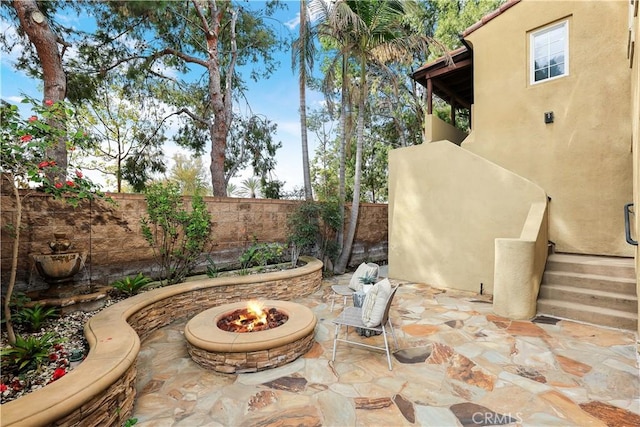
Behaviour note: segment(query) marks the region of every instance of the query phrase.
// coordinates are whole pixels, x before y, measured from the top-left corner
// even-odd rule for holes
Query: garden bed
[[[196,280],[152,290],[127,299],[105,309],[89,320],[85,326],[85,334],[90,347],[89,354],[82,364],[65,376],[41,389],[2,406],[0,422],[1,426],[24,425],[34,426],[47,425],[79,425],[86,426],[121,425],[130,417],[135,399],[136,361],[141,342],[153,331],[176,320],[190,318],[204,310],[226,303],[255,298],[290,300],[311,294],[320,287],[322,276],[322,264],[319,260],[308,257],[300,257],[306,265],[294,269],[241,276]]]

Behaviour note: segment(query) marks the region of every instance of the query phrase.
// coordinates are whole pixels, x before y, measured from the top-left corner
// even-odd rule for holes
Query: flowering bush
[[[77,169],[72,177],[68,177],[68,169],[57,164],[56,159],[49,158],[49,150],[58,148],[61,141],[65,141],[67,150],[88,146],[89,140],[85,132],[80,131],[72,132],[67,131],[67,123],[74,115],[74,111],[66,103],[47,100],[41,105],[31,98],[26,98],[22,103],[30,103],[35,114],[24,120],[20,118],[17,106],[4,102],[0,106],[0,120],[2,124],[0,136],[0,179],[6,180],[13,188],[14,199],[16,204],[15,215],[15,223],[9,225],[13,232],[13,244],[11,269],[4,300],[3,310],[9,343],[15,347],[17,340],[11,319],[10,302],[16,278],[18,251],[22,221],[22,202],[31,192],[22,193],[18,190],[33,188],[51,194],[57,198],[63,197],[65,201],[75,206],[83,199],[91,199],[104,196],[97,186],[83,176]],[[62,152],[60,160],[66,162],[66,153]]]
[[[0,172],[7,174],[17,188],[35,187],[58,198],[63,197],[74,206],[81,200],[104,196],[97,185],[86,179],[81,171],[72,169],[72,176],[67,176],[67,171],[61,169],[54,159],[48,158],[47,151],[55,146],[63,138],[69,151],[78,147],[85,148],[89,145],[90,140],[83,131],[67,132],[66,126],[55,126],[51,123],[64,123],[75,114],[66,103],[46,101],[43,107],[30,98],[26,98],[23,102],[31,104],[35,114],[24,120],[20,118],[17,106],[5,103],[1,106],[0,120],[3,124],[0,145]]]

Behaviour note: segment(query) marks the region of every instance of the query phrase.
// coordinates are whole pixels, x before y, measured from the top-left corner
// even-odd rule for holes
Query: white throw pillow
[[[387,300],[392,290],[390,281],[388,279],[384,279],[374,285],[372,289],[366,294],[362,309],[362,320],[365,326],[370,327],[374,327],[380,325],[386,306]]]
[[[378,276],[378,272],[379,266],[374,263],[361,263],[353,274],[350,280],[348,287],[354,291],[358,291],[362,290],[362,284],[360,280],[362,277],[369,276],[373,276],[377,280]]]

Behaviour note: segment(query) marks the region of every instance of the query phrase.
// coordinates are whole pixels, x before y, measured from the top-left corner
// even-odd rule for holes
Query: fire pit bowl
[[[289,318],[285,323],[275,328],[261,331],[245,332],[227,332],[216,326],[219,320],[236,310],[246,307],[248,302],[241,302],[223,305],[206,310],[192,318],[185,327],[185,336],[190,354],[193,360],[200,365],[222,373],[242,373],[255,372],[273,368],[289,363],[307,352],[314,344],[314,332],[317,320],[312,311],[303,305],[287,301],[263,300],[262,304],[267,309],[272,307],[286,314]]]

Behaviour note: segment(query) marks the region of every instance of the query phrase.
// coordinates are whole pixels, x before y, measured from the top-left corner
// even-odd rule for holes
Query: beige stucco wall
[[[556,245],[556,251],[623,256],[633,256],[634,248],[626,243],[624,233],[623,205],[633,199],[632,187],[631,106],[629,99],[631,84],[629,62],[625,62],[628,32],[628,1],[545,1],[523,0],[469,35],[466,39],[473,45],[475,98],[472,134],[461,146],[539,184],[551,198],[549,205],[549,237]],[[536,85],[529,84],[529,32],[563,19],[569,20],[569,76]],[[555,123],[545,125],[543,113],[554,111]]]
[[[633,200],[635,207],[635,233],[632,237],[639,241],[640,237],[640,7],[636,4],[635,9],[631,9],[630,19],[633,30],[635,46],[635,52],[632,63],[631,94],[632,115],[633,167],[633,180],[634,186],[633,195]],[[637,295],[640,295],[640,253],[637,246],[635,248],[636,271],[637,283],[636,285]],[[640,336],[640,322],[638,322],[638,333]],[[640,300],[638,310],[640,318]],[[640,340],[638,350],[640,351]]]
[[[459,145],[467,137],[467,133],[460,130],[448,123],[442,120],[435,115],[427,115],[425,118],[425,129],[424,142],[430,142],[443,140],[447,140]]]
[[[494,278],[495,240],[499,238],[520,238],[532,204],[546,204],[546,195],[540,187],[517,175],[447,141],[440,141],[390,151],[389,157],[389,277],[426,283],[439,287],[450,288],[479,292],[482,282],[485,293],[493,293]],[[516,287],[521,285],[512,281]]]

